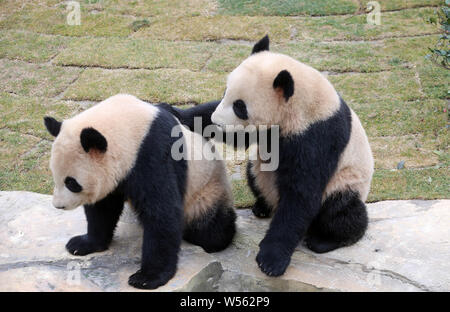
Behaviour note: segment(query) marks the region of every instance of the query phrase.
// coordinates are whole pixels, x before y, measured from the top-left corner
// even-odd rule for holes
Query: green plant
[[[142,28],[148,27],[150,26],[150,22],[146,19],[141,19],[143,20],[138,20],[134,21],[131,25],[131,27],[133,30],[135,32]]]
[[[450,49],[449,51],[450,37],[450,0],[445,0],[445,4],[436,10],[436,16],[430,17],[428,20],[429,23],[434,24],[440,24],[443,31],[443,33],[440,37],[434,48],[428,48],[432,52],[426,57],[430,59],[435,63],[447,69],[450,69]]]

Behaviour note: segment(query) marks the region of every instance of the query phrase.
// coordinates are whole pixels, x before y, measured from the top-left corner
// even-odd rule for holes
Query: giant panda
[[[55,185],[52,204],[57,208],[68,210],[83,205],[87,220],[87,234],[71,238],[65,247],[72,254],[81,256],[107,249],[112,239],[114,230],[126,200],[134,208],[143,226],[143,237],[141,269],[129,277],[129,284],[138,288],[153,289],[165,284],[176,272],[177,256],[182,238],[189,242],[200,246],[207,252],[220,251],[229,245],[235,233],[235,215],[231,190],[223,161],[218,157],[201,157],[207,141],[180,124],[174,116],[160,107],[142,101],[131,95],[115,95],[71,118],[60,122],[51,117],[44,117],[46,129],[55,137],[51,150],[50,165]],[[181,152],[191,152],[174,158],[171,153],[174,146]],[[180,128],[178,132],[173,130],[176,126]],[[214,153],[214,148],[205,149]]]
[[[284,274],[296,245],[303,240],[308,248],[317,253],[322,253],[353,244],[363,236],[369,222],[364,202],[367,198],[374,169],[374,163],[368,139],[358,117],[340,96],[329,81],[317,70],[286,55],[269,52],[269,39],[267,35],[253,47],[252,54],[228,75],[225,94],[221,101],[215,101],[187,110],[171,109],[185,125],[191,126],[194,117],[203,117],[204,125],[216,124],[222,127],[233,125],[248,126],[279,125],[279,165],[275,171],[261,171],[262,160],[257,158],[248,162],[247,172],[248,184],[257,200],[252,210],[257,217],[273,216],[270,227],[260,245],[256,260],[262,271],[271,276],[278,276]]]

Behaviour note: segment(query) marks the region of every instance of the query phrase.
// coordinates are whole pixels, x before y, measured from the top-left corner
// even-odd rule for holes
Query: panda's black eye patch
[[[66,177],[65,182],[64,180],[65,185],[70,191],[74,193],[78,193],[82,191],[82,187],[74,178],[70,177]]]
[[[246,120],[248,119],[248,115],[246,107],[245,102],[239,99],[240,100],[236,100],[233,104],[233,110],[237,117],[241,119]]]

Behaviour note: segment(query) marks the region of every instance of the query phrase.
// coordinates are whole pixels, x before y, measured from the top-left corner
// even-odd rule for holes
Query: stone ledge
[[[385,201],[368,205],[370,224],[366,236],[355,245],[325,254],[317,255],[302,246],[297,247],[287,272],[279,278],[269,277],[260,272],[254,259],[258,250],[258,244],[264,235],[270,221],[255,218],[249,210],[238,210],[238,232],[232,246],[219,253],[208,254],[198,247],[184,242],[182,246],[177,274],[167,285],[160,287],[159,291],[450,291],[450,200],[413,201]],[[142,237],[142,232],[133,213],[126,209],[119,223],[114,240],[109,250],[84,257],[71,256],[63,247],[70,237],[85,233],[86,223],[83,210],[63,211],[52,208],[51,196],[27,192],[0,192],[0,291],[135,291],[127,283],[128,277],[139,268]]]

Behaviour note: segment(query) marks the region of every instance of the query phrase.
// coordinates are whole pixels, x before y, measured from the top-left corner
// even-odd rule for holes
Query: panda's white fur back
[[[185,217],[189,220],[207,212],[210,207],[220,199],[229,205],[232,205],[232,196],[230,184],[227,177],[224,161],[220,159],[218,152],[214,149],[212,152],[210,148],[205,148],[206,144],[215,144],[205,139],[199,134],[191,131],[184,126],[182,126],[183,135],[189,150],[188,165],[188,180],[184,201]],[[213,153],[214,159],[209,160],[205,157],[204,150]]]
[[[338,191],[345,191],[347,188],[358,192],[362,201],[365,202],[369,193],[371,181],[374,170],[374,162],[373,157],[367,136],[357,115],[351,109],[352,119],[352,125],[350,139],[345,149],[340,158],[336,172],[332,177],[326,188],[323,197],[323,201],[328,196]]]

